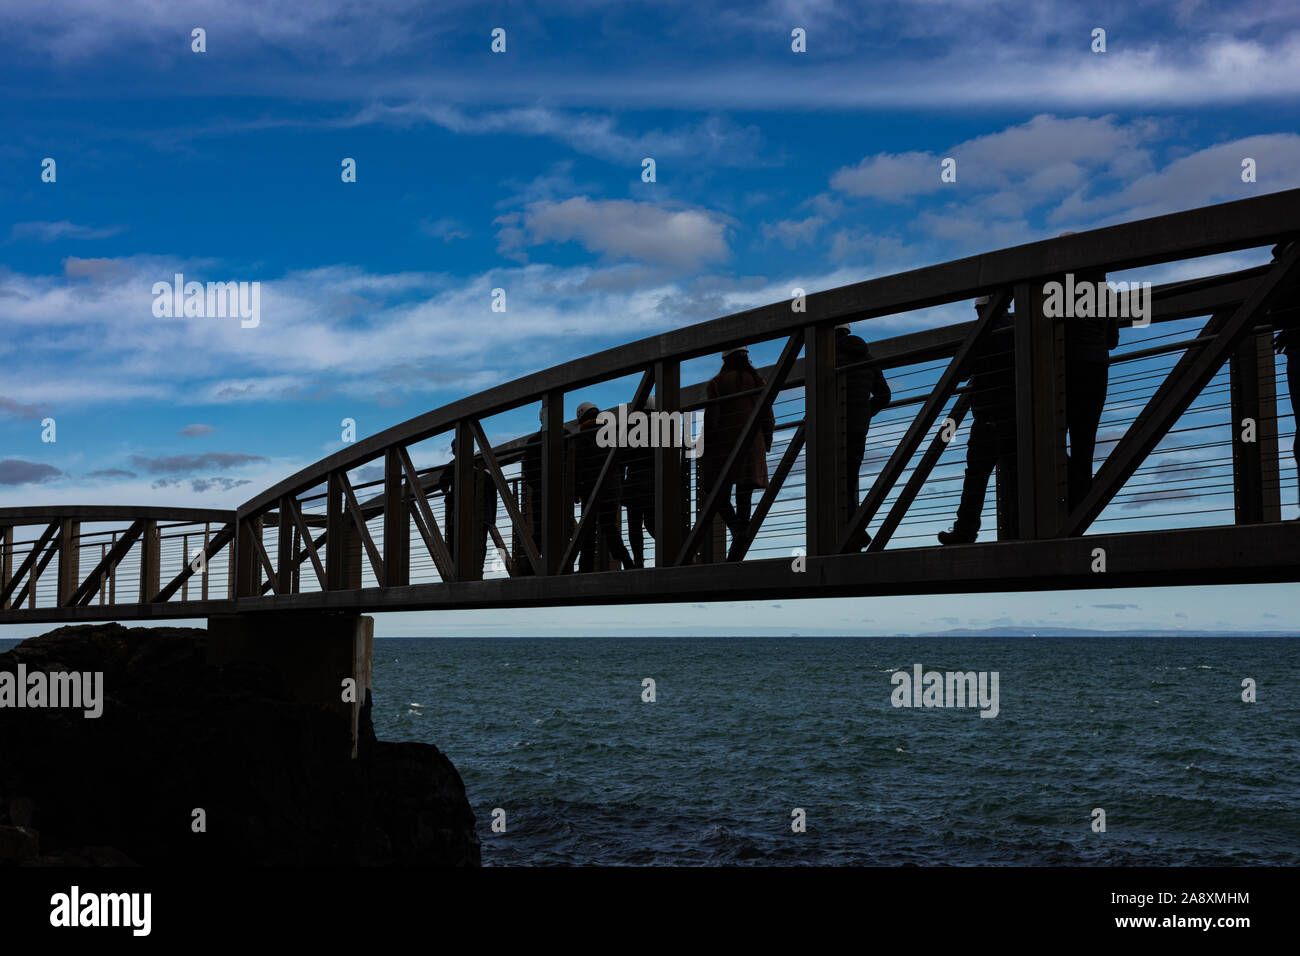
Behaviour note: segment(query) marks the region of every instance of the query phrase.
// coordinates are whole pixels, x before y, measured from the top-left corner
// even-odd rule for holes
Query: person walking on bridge
[[[621,528],[622,464],[619,449],[601,448],[597,442],[599,409],[593,403],[584,401],[577,409],[578,431],[574,437],[574,498],[586,511],[607,457],[612,453],[616,456],[597,499],[591,506],[595,508],[594,519],[587,522],[579,548],[578,569],[581,574],[595,570],[597,527],[608,551],[625,570],[634,567],[634,562],[623,541]]]
[[[891,402],[892,392],[881,369],[873,363],[873,357],[865,340],[852,333],[850,323],[836,325],[836,364],[847,385],[844,412],[845,454],[844,467],[844,497],[847,507],[846,519],[854,514],[860,501],[860,471],[864,456],[866,438],[872,418]],[[859,549],[871,543],[871,536],[863,531],[858,542]]]
[[[740,454],[729,473],[723,474],[725,463],[739,440],[754,409],[758,407],[766,382],[750,362],[747,348],[739,347],[722,352],[722,368],[707,384],[707,401],[703,430],[703,451],[699,461],[699,484],[707,493],[720,486],[722,490],[718,511],[732,532],[733,542],[744,535],[750,519],[753,492],[757,488],[766,488],[768,483],[766,454],[771,450],[775,423],[770,405],[762,411],[757,431]],[[734,486],[736,503],[732,506],[731,495]]]
[[[627,510],[628,534],[635,567],[644,569],[645,547],[645,534],[647,530],[653,540],[655,532],[654,448],[647,445],[643,447],[633,447],[626,450],[626,466],[623,488],[623,503]],[[645,411],[650,414],[656,410],[656,397],[652,395],[646,398]]]
[[[999,466],[999,484],[1003,486],[1005,500],[1015,501],[1016,475],[1016,427],[1015,404],[1014,331],[1012,317],[1005,313],[995,320],[973,355],[970,382],[973,419],[968,439],[966,467],[956,520],[951,528],[938,534],[938,539],[943,545],[973,543],[979,531],[989,479],[995,466]],[[1017,524],[1013,516],[1008,514],[1005,518],[1005,529],[1014,537]],[[989,302],[986,296],[976,300],[976,309]]]
[[[1118,322],[1113,309],[1105,309],[1109,315],[1077,316],[1064,319],[1064,342],[1066,397],[1066,420],[1068,436],[1067,474],[1068,508],[1072,513],[1089,493],[1093,482],[1093,462],[1099,425],[1107,397],[1110,353],[1119,343]],[[1100,303],[1106,284],[1105,272],[1077,275],[1075,285],[1092,284],[1097,290],[1096,302]],[[1074,234],[1066,231],[1061,237]]]

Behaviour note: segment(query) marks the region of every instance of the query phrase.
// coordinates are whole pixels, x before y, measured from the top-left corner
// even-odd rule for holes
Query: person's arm
[[[871,412],[872,418],[892,401],[892,391],[882,371],[878,368],[873,368],[871,403]]]

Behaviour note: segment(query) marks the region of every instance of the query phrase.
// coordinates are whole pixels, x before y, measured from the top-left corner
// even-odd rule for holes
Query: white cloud
[[[813,242],[821,228],[828,222],[824,216],[814,215],[800,220],[788,219],[762,225],[761,230],[764,240],[775,241],[788,248]]]
[[[1082,182],[1089,169],[1116,162],[1156,134],[1158,125],[1145,119],[1122,123],[1116,116],[1063,118],[1041,113],[1024,123],[955,144],[942,152],[912,151],[896,154],[884,152],[864,157],[858,164],[835,171],[830,180],[832,188],[847,195],[897,201],[944,190],[989,189],[1013,185],[1018,193],[1031,197],[1062,193]],[[956,183],[943,183],[940,176],[942,159],[955,159]]]
[[[522,243],[533,245],[544,243],[576,241],[589,250],[611,259],[628,258],[672,270],[690,271],[708,263],[724,260],[730,255],[726,237],[730,222],[719,214],[698,208],[676,208],[655,203],[626,200],[594,200],[584,195],[560,201],[542,201],[529,204],[522,213],[509,215],[498,220],[508,232],[503,239],[506,248]]]
[[[842,168],[833,174],[830,181],[832,188],[851,196],[900,201],[916,195],[934,192],[944,187],[940,177],[940,158],[929,152],[911,151],[902,154],[879,153],[861,160],[856,166]]]
[[[1114,192],[1088,196],[1085,189],[1074,192],[1054,210],[1051,217],[1055,222],[1143,218],[1224,201],[1268,193],[1300,186],[1300,136],[1291,132],[1253,136],[1208,147],[1177,159],[1165,166],[1137,178]],[[1242,160],[1248,157],[1256,160],[1257,182],[1242,183]]]

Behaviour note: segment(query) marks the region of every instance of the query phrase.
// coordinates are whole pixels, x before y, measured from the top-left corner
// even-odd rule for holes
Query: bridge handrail
[[[91,522],[105,522],[146,519],[167,521],[227,523],[235,519],[237,511],[229,509],[212,509],[164,506],[74,505],[49,505],[0,508],[0,525],[8,524],[41,523],[62,519]]]

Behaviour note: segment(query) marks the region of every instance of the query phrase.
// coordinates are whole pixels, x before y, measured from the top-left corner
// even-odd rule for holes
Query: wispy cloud
[[[63,471],[47,464],[31,462],[20,459],[0,459],[0,485],[14,486],[47,482],[63,476]]]
[[[39,420],[47,414],[45,410],[36,405],[22,403],[0,395],[0,416],[23,420]]]
[[[220,92],[356,102],[358,88],[398,101],[469,106],[533,103],[544,89],[548,108],[828,109],[923,108],[946,110],[969,105],[1096,108],[1182,106],[1253,101],[1300,93],[1300,18],[1290,5],[1260,0],[1224,5],[1179,3],[1082,5],[1046,0],[1029,8],[1012,0],[889,0],[879,3],[773,0],[741,7],[719,0],[663,0],[649,19],[642,4],[607,6],[596,23],[584,1],[502,11],[511,51],[497,58],[488,53],[490,25],[478,4],[450,0],[434,9],[413,0],[375,0],[361,8],[344,0],[318,0],[310,6],[253,0],[204,0],[179,8],[146,0],[53,0],[39,5],[10,4],[0,11],[1,43],[20,64],[55,62],[73,74],[109,63],[132,63],[129,79],[146,88],[164,74],[171,87],[187,94]],[[203,70],[177,69],[190,57],[189,30],[200,22],[208,32],[210,64]],[[792,54],[789,33],[795,25],[807,29],[808,53]],[[1110,34],[1107,53],[1091,53],[1091,30],[1100,25]],[[568,140],[577,149],[584,128],[601,140],[609,131],[579,126]]]
[[[530,204],[522,214],[509,214],[496,220],[502,226],[501,251],[512,252],[524,245],[576,241],[590,251],[611,259],[631,259],[672,270],[689,271],[727,258],[730,253],[727,242],[728,220],[719,214],[699,208],[676,208],[655,203],[626,200],[597,200],[582,196],[558,202],[543,201]]]
[[[643,158],[662,160],[689,158],[693,161],[725,166],[752,166],[761,164],[759,131],[756,126],[741,126],[722,116],[710,116],[668,128],[629,132],[611,115],[537,106],[471,111],[442,102],[416,100],[391,104],[373,103],[330,125],[346,127],[382,124],[406,127],[430,123],[457,134],[473,136],[500,135],[554,138],[579,153],[626,164],[638,171]]]
[[[426,235],[449,242],[470,237],[470,233],[464,230],[461,223],[451,218],[442,218],[432,221],[428,219],[422,220],[420,224],[420,231]]]
[[[125,230],[121,226],[95,227],[76,224],[66,220],[54,222],[40,221],[17,223],[11,228],[10,239],[15,241],[29,239],[45,243],[49,243],[67,239],[76,240],[88,240],[105,239],[119,234]]]
[[[180,473],[191,472],[213,468],[226,468],[268,461],[264,456],[236,453],[210,452],[201,454],[154,457],[132,455],[131,460],[140,469],[151,474]]]

